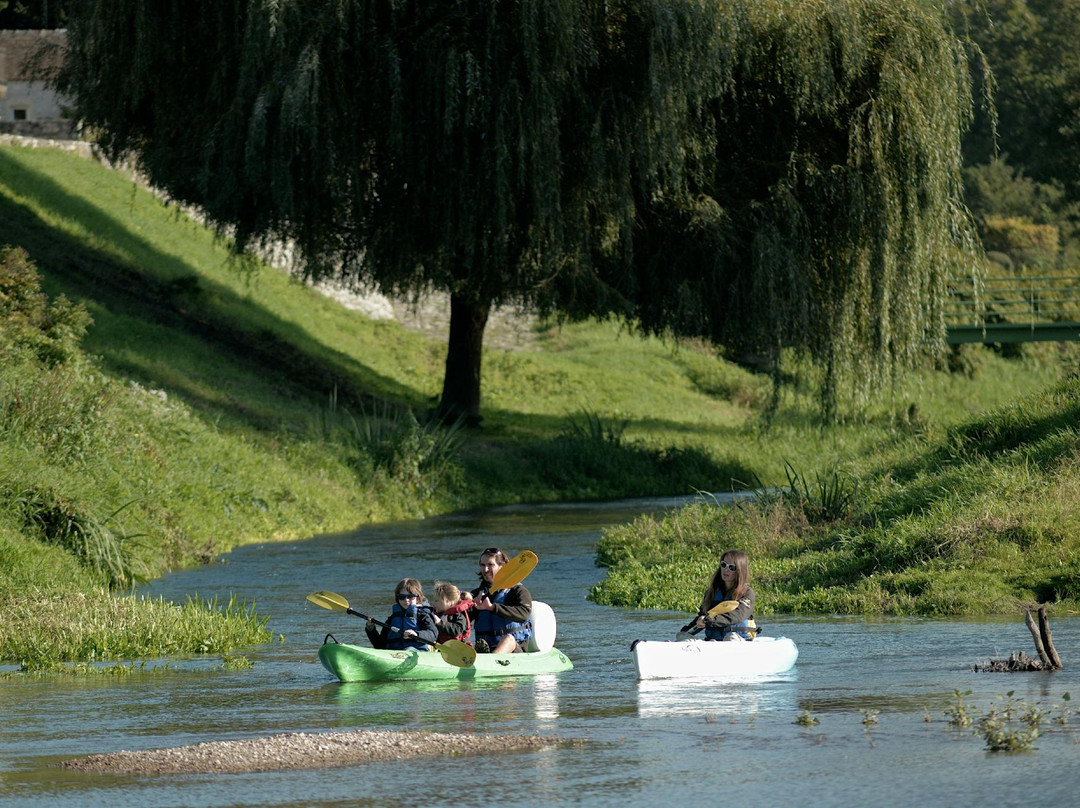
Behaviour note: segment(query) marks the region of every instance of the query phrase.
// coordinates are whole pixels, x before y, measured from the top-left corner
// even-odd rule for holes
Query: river
[[[1051,628],[1067,669],[1051,674],[975,674],[968,666],[1033,646],[1020,616],[1005,621],[762,617],[767,633],[792,637],[801,651],[793,673],[743,682],[637,682],[629,652],[634,638],[671,639],[686,614],[599,607],[585,600],[587,590],[604,575],[592,560],[601,527],[674,505],[672,500],[639,500],[608,504],[523,506],[375,526],[344,534],[244,547],[208,567],[172,574],[143,589],[181,603],[190,595],[254,601],[280,640],[245,653],[254,665],[248,670],[220,670],[220,659],[162,660],[126,677],[0,677],[0,806],[294,806],[477,805],[481,804],[619,806],[685,805],[714,800],[772,806],[1074,805],[1080,788],[1080,714],[1073,715],[1066,694],[1080,695],[1077,659],[1080,619],[1055,617]],[[402,576],[473,583],[478,552],[489,546],[536,551],[541,561],[526,583],[535,597],[552,605],[559,620],[557,646],[575,661],[575,670],[554,676],[486,682],[341,684],[321,667],[315,653],[328,632],[343,642],[363,640],[362,620],[309,604],[304,595],[322,589],[340,592],[361,612],[386,615],[394,585]],[[237,775],[144,777],[90,774],[59,769],[57,762],[90,754],[270,735],[370,728],[557,735],[580,743],[501,757],[442,758],[316,770]],[[965,708],[984,711],[1011,691],[1014,699],[1050,710],[1035,750],[1022,754],[989,753],[981,734],[952,727],[946,713],[961,692]],[[1064,724],[1053,719],[1069,708]]]

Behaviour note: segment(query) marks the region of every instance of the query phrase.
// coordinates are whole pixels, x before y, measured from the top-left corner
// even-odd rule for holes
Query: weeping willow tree
[[[827,421],[835,418],[841,397],[856,407],[869,391],[942,350],[947,276],[979,272],[977,238],[961,199],[961,139],[973,112],[963,45],[942,22],[940,9],[929,3],[828,0],[751,0],[723,4],[720,13],[738,18],[739,46],[726,86],[700,108],[696,141],[706,156],[696,162],[685,196],[643,208],[631,283],[639,320],[648,329],[706,336],[737,354],[770,361],[778,377],[780,349],[792,348],[811,357],[824,369],[821,401]]]
[[[940,337],[942,280],[966,233],[957,180],[959,138],[968,108],[963,58],[940,16],[919,0],[522,0],[494,3],[477,0],[72,0],[67,57],[58,84],[110,156],[133,156],[152,181],[180,200],[197,205],[240,249],[283,240],[297,245],[300,268],[307,276],[368,284],[395,296],[443,290],[450,294],[451,324],[441,408],[443,416],[479,415],[482,338],[490,308],[503,302],[580,317],[616,312],[649,331],[701,334],[741,350],[791,347],[808,352],[828,367],[825,401],[835,401],[838,381],[901,366]]]

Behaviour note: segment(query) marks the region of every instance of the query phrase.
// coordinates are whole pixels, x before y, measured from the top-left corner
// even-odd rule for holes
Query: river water
[[[600,528],[673,505],[671,500],[640,500],[602,505],[524,506],[377,526],[290,543],[249,546],[229,554],[218,565],[169,575],[144,590],[180,602],[190,595],[254,601],[281,640],[247,653],[251,670],[221,671],[220,660],[171,660],[124,677],[0,677],[0,806],[382,806],[402,802],[462,806],[485,804],[619,806],[687,805],[712,799],[771,806],[1074,805],[1080,789],[1080,712],[1060,723],[1049,716],[1034,750],[1020,755],[988,752],[982,735],[952,727],[946,713],[961,692],[965,709],[984,711],[1007,696],[1060,714],[1070,692],[1080,698],[1077,658],[1080,620],[1057,617],[1051,627],[1067,670],[1049,674],[975,674],[968,666],[1033,645],[1020,617],[1007,621],[829,618],[762,618],[768,634],[792,636],[801,652],[794,672],[750,682],[637,682],[628,649],[635,638],[671,639],[687,615],[599,607],[584,600],[587,589],[604,575],[592,562]],[[323,588],[344,594],[354,609],[379,616],[388,613],[394,584],[404,576],[472,584],[480,549],[535,550],[541,561],[526,583],[535,597],[552,605],[560,622],[557,645],[575,661],[575,670],[546,677],[447,683],[338,683],[319,665],[315,652],[328,632],[345,642],[363,638],[362,620],[313,606],[304,595]],[[241,775],[142,777],[67,772],[55,764],[80,755],[298,732],[320,732],[369,728],[556,735],[580,743],[501,757],[442,758],[308,771]]]

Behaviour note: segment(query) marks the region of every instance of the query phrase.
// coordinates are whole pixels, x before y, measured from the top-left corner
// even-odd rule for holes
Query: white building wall
[[[29,120],[48,120],[62,117],[62,111],[57,95],[42,82],[32,82],[12,81],[0,86],[0,121]]]
[[[24,75],[25,65],[32,55],[48,39],[61,41],[65,33],[61,31],[0,31],[0,121],[5,123],[20,120],[35,121],[50,120],[62,118],[61,101],[44,81],[30,80]]]

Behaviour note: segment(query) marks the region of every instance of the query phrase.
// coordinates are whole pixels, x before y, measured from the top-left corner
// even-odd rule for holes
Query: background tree
[[[372,283],[392,295],[448,290],[452,323],[441,407],[443,416],[479,415],[482,336],[490,306],[507,302],[578,317],[615,312],[652,331],[702,334],[744,350],[795,346],[826,363],[829,402],[853,351],[873,370],[901,366],[944,332],[936,308],[946,272],[967,229],[958,200],[959,139],[966,107],[964,59],[940,16],[918,0],[711,1],[707,0],[531,0],[494,4],[472,0],[345,0],[341,2],[224,0],[147,5],[139,0],[79,0],[73,3],[68,56],[59,84],[112,157],[133,154],[152,181],[177,198],[197,205],[242,248],[279,238],[295,242],[306,275]]]
[[[731,350],[734,357],[769,364],[778,378],[780,350],[790,347],[809,356],[824,368],[822,402],[826,420],[834,420],[841,397],[853,405],[901,369],[923,362],[943,346],[945,282],[950,274],[979,272],[975,232],[962,204],[961,141],[971,110],[965,51],[942,18],[943,10],[928,3],[902,3],[759,0],[718,6],[718,13],[738,18],[726,27],[740,32],[730,75],[700,110],[693,134],[694,169],[687,172],[688,192],[678,198],[640,206],[631,292],[636,316],[646,329],[705,336]]]
[[[949,5],[956,26],[978,45],[991,74],[976,68],[980,92],[993,91],[993,109],[979,108],[973,125],[964,142],[966,164],[987,164],[1000,154],[1027,177],[1042,183],[1061,185],[1071,201],[1080,201],[1080,48],[1080,2],[1076,0],[970,0]]]

